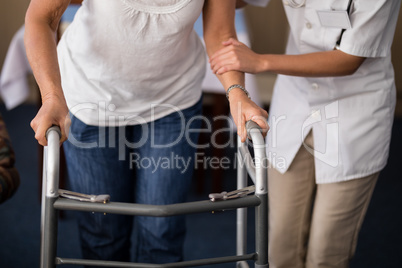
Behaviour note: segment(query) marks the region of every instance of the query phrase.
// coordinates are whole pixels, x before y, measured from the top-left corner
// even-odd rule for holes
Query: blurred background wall
[[[24,23],[24,19],[25,13],[30,1],[28,0],[4,0],[0,2],[0,70],[2,68],[7,51],[8,47],[13,36],[16,32]]]

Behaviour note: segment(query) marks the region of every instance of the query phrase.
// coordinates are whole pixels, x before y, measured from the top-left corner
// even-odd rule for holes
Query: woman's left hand
[[[230,93],[229,99],[230,107],[231,114],[235,123],[237,127],[237,133],[240,137],[242,142],[245,142],[247,137],[247,132],[245,126],[247,121],[251,120],[258,124],[261,128],[265,137],[269,129],[268,122],[267,124],[268,115],[267,111],[261,108],[252,101],[247,96],[243,91],[234,89]]]

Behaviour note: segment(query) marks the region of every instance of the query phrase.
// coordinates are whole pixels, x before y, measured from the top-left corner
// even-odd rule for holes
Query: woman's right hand
[[[214,53],[210,58],[209,62],[213,73],[218,74],[222,74],[231,71],[239,71],[254,74],[259,73],[265,71],[264,67],[266,63],[260,56],[260,54],[258,54],[253,51],[244,44],[232,38],[222,43],[224,47]]]
[[[60,127],[62,136],[60,140],[60,144],[66,140],[68,136],[69,129],[71,122],[69,115],[69,113],[64,97],[58,96],[53,95],[53,96],[44,97],[42,101],[42,105],[40,109],[35,117],[31,122],[31,126],[35,133],[35,137],[40,145],[47,146],[46,132],[51,126],[55,125]]]

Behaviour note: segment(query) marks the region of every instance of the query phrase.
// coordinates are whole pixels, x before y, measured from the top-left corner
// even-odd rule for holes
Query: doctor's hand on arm
[[[28,59],[32,68],[34,75],[40,89],[42,105],[36,116],[31,122],[31,126],[35,132],[35,137],[41,145],[47,145],[46,134],[47,129],[54,125],[60,126],[62,134],[60,142],[64,142],[67,138],[70,121],[67,107],[61,85],[61,80],[57,56],[56,43],[56,32],[61,17],[70,2],[69,0],[31,0],[25,19],[25,33],[24,40]]]
[[[236,34],[234,26],[234,20],[236,4],[236,0],[206,0],[204,5],[203,14],[203,22],[204,38],[208,55],[210,56],[224,47],[223,42],[231,38],[234,40],[236,39]],[[253,102],[242,89],[235,87],[228,93],[231,114],[238,129],[238,134],[243,142],[246,140],[247,136],[245,127],[245,123],[249,120],[254,120],[261,128],[265,136],[269,128],[267,123],[268,113]],[[239,85],[244,87],[244,71],[231,69],[224,73],[216,73],[225,90],[234,85]]]
[[[210,58],[210,65],[213,72],[219,75],[232,71],[240,71],[254,74],[264,72],[272,72],[278,74],[290,75],[294,76],[313,77],[343,76],[353,74],[360,66],[364,62],[365,58],[352,55],[343,52],[339,50],[333,50],[296,55],[272,54],[259,54],[254,52],[244,44],[232,38],[222,43],[224,47],[214,53]]]

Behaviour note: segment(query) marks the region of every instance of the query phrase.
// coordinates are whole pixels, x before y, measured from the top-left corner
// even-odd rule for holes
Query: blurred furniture
[[[23,39],[25,26],[22,26],[15,34],[12,39],[9,46],[0,76],[0,95],[5,105],[8,110],[12,109],[23,103],[30,95],[30,87],[28,79],[28,75],[32,73],[32,71],[26,56],[25,48]]]

